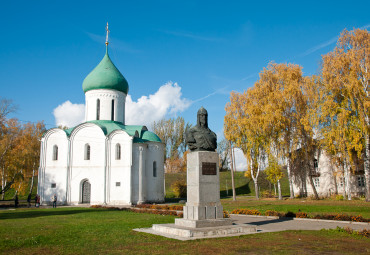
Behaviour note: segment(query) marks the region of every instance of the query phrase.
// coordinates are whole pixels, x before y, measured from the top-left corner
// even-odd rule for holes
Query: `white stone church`
[[[106,54],[98,65],[83,81],[83,90],[85,94],[85,122],[66,130],[55,128],[48,130],[43,136],[41,143],[40,165],[38,179],[38,193],[41,199],[41,204],[50,204],[52,195],[57,194],[59,204],[75,205],[84,203],[98,205],[122,205],[164,201],[164,145],[156,134],[149,131],[146,126],[125,125],[125,102],[129,87],[126,80],[110,59],[108,53],[108,42],[106,42]]]

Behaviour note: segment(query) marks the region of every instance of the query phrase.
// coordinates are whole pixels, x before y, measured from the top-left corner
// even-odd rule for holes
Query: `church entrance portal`
[[[90,203],[91,186],[91,184],[87,180],[82,183],[82,203]]]

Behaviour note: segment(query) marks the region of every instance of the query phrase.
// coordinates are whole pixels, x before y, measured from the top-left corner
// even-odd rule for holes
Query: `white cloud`
[[[247,161],[241,149],[237,148],[235,148],[234,151],[235,159],[236,171],[246,171],[247,169]]]
[[[191,105],[192,101],[182,97],[181,88],[177,83],[168,82],[160,87],[154,94],[140,97],[137,101],[133,101],[129,94],[126,99],[125,112],[126,113],[125,122],[128,125],[147,125],[149,128],[153,121],[157,121],[163,118],[168,117],[176,116],[176,114],[184,111]],[[69,101],[66,101],[54,109],[53,113],[55,118],[55,122],[57,126],[62,125],[62,126],[73,127],[83,122],[85,113],[85,104],[74,104]]]
[[[83,122],[84,121],[85,111],[85,105],[83,104],[74,104],[72,103],[68,100],[57,107],[53,110],[53,114],[55,118],[55,119],[56,126],[63,125],[61,126],[73,127]]]
[[[127,125],[150,125],[153,121],[157,121],[165,117],[175,116],[176,114],[185,110],[191,105],[192,101],[188,99],[182,97],[181,88],[177,83],[168,82],[160,87],[157,92],[151,95],[147,96],[143,96],[139,98],[136,102],[132,100],[130,95],[127,96],[126,101],[126,107],[125,112],[126,114],[125,121]]]

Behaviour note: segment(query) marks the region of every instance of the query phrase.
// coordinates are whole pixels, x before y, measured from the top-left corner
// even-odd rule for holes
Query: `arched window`
[[[157,166],[156,161],[153,161],[153,177],[157,177]]]
[[[116,146],[116,160],[120,160],[121,158],[121,147],[119,143],[117,143]]]
[[[52,156],[53,160],[58,160],[58,147],[59,146],[55,145],[53,147],[53,158]]]
[[[100,118],[100,101],[101,100],[97,99],[97,110],[96,119],[99,120]]]
[[[111,105],[111,120],[114,121],[114,100],[113,98]]]
[[[316,159],[314,159],[314,169],[317,174],[319,171],[318,164],[318,160]]]
[[[85,144],[84,159],[86,160],[90,160],[90,145],[89,144]]]

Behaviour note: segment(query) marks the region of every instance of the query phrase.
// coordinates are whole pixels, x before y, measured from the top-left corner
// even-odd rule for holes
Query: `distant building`
[[[108,54],[108,42],[106,42],[106,54],[98,65],[83,81],[83,90],[85,94],[85,122],[75,127],[66,130],[55,128],[48,130],[44,135],[41,141],[41,150],[38,189],[42,204],[51,203],[51,196],[57,194],[59,204],[104,204],[113,205],[134,204],[148,202],[159,202],[164,200],[164,145],[156,134],[149,132],[146,126],[139,126],[125,125],[125,101],[129,87],[127,81],[111,61]]]
[[[317,192],[320,197],[327,197],[337,193],[340,194],[344,194],[347,179],[342,170],[336,168],[330,161],[329,157],[325,151],[321,151],[316,158],[313,159],[314,169],[312,172],[304,170],[302,164],[306,164],[298,159],[294,161],[294,166],[297,170],[293,171],[293,186],[295,195],[306,196],[312,196],[314,193],[308,176],[311,175],[313,180],[314,185]],[[351,194],[354,196],[358,196],[365,195],[365,182],[363,164],[356,164],[357,166],[356,170],[351,169],[350,172],[351,172],[348,184],[350,186]],[[302,168],[302,172],[298,169]]]

